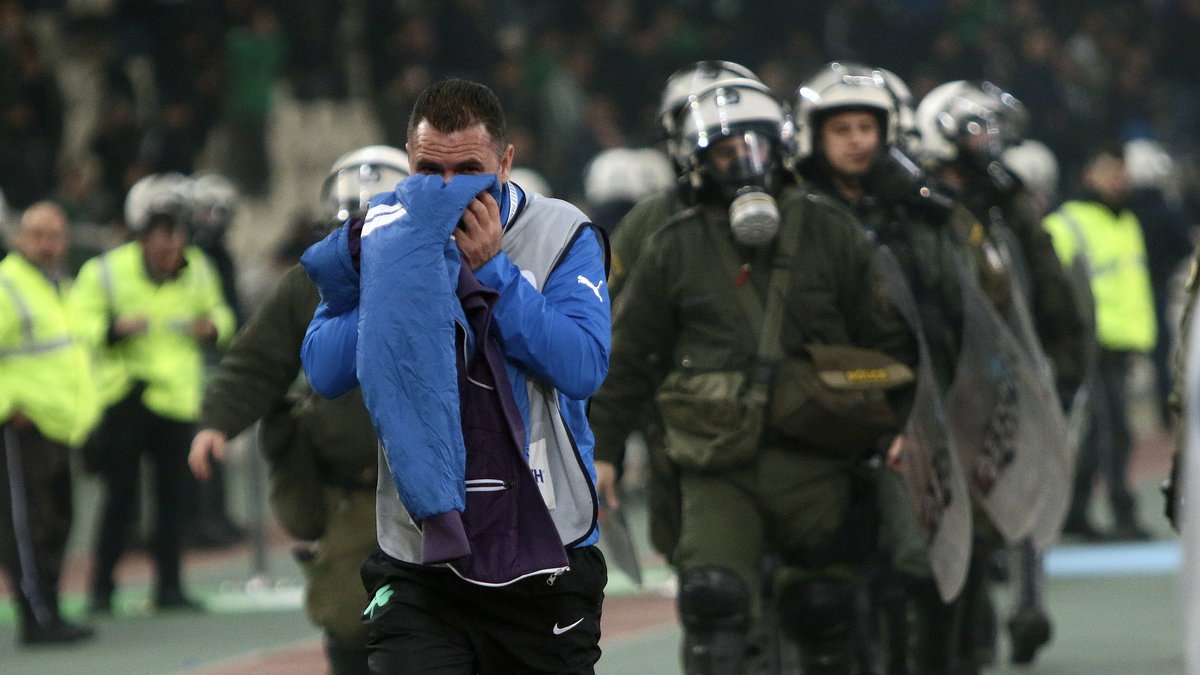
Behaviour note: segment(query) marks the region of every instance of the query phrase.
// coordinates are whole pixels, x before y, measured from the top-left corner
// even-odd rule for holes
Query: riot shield
[[[1000,225],[992,227],[992,233],[1000,247],[1002,255],[1014,273],[1009,276],[1012,282],[1010,311],[1007,316],[1008,326],[1024,349],[1027,365],[1037,377],[1041,397],[1046,403],[1040,429],[1045,434],[1042,445],[1032,449],[1044,455],[1044,488],[1035,509],[1038,515],[1030,535],[1038,549],[1044,549],[1057,539],[1069,508],[1077,442],[1073,446],[1068,433],[1068,426],[1057,395],[1052,365],[1045,353],[1035,329],[1031,309],[1033,286],[1028,265],[1015,236],[1007,226]]]
[[[983,293],[972,271],[960,267],[959,274],[963,295],[964,333],[954,379],[946,398],[949,431],[960,457],[969,488],[1009,544],[1031,535],[1039,520],[1043,495],[1048,488],[1048,454],[1044,449],[1063,442],[1061,416],[1058,400],[1046,387],[1021,341]]]
[[[965,581],[970,559],[972,529],[969,493],[959,460],[946,426],[946,416],[938,385],[931,368],[928,348],[917,305],[898,262],[885,245],[876,252],[876,268],[889,297],[918,337],[919,359],[913,406],[902,432],[900,450],[895,466],[905,486],[919,530],[927,547],[931,569],[942,599],[948,602],[958,595]]]

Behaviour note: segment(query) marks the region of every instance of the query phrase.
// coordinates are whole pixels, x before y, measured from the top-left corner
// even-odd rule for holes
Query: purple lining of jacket
[[[504,368],[504,361],[497,342],[489,335],[492,307],[499,293],[480,283],[465,262],[460,268],[456,292],[475,338],[475,354],[466,360],[466,337],[461,330],[456,331],[456,360],[463,432],[466,450],[467,509],[460,515],[456,510],[429,518],[422,523],[423,564],[447,562],[465,579],[485,584],[505,584],[533,574],[566,568],[568,557],[524,455],[525,429]]]

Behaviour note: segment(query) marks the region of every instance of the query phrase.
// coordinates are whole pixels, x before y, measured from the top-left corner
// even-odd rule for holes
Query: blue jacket
[[[506,230],[520,215],[528,199],[515,185],[501,189],[493,176],[459,176],[444,185],[438,176],[414,176],[401,183],[395,192],[377,196],[361,232],[361,278],[351,255],[353,233],[346,225],[307,251],[301,261],[323,295],[303,343],[302,359],[311,384],[319,393],[333,398],[361,383],[403,504],[418,523],[464,511],[466,502],[463,469],[464,452],[456,382],[445,374],[453,371],[455,325],[463,325],[462,307],[452,296],[460,266],[457,248],[449,237],[467,204],[484,188],[497,195]],[[594,236],[576,236],[565,255],[557,262],[539,293],[503,250],[474,273],[479,282],[499,292],[492,313],[491,335],[500,348],[515,401],[528,427],[530,404],[527,377],[547,384],[557,391],[559,414],[572,439],[578,459],[594,484],[591,434],[585,414],[586,399],[598,388],[607,372],[610,331],[609,301],[604,283],[604,253]],[[594,526],[585,538],[563,544],[588,545],[599,537]],[[402,295],[390,291],[399,286],[407,290]]]

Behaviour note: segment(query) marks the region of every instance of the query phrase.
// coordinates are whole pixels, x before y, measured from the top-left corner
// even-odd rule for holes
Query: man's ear
[[[513,145],[509,143],[501,159],[501,166],[498,175],[499,182],[503,185],[507,183],[512,169],[515,150]]]

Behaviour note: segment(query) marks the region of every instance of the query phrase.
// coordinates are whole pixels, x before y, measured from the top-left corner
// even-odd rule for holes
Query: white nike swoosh
[[[560,635],[564,633],[569,631],[581,623],[585,619],[581,618],[573,623],[567,626],[560,628],[556,622],[552,630],[554,635]]]

